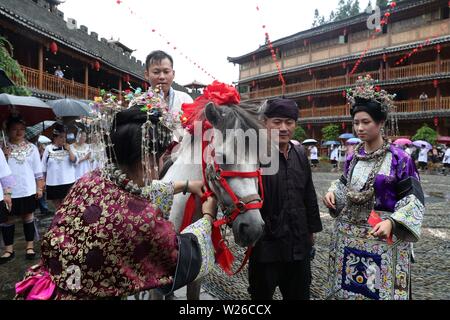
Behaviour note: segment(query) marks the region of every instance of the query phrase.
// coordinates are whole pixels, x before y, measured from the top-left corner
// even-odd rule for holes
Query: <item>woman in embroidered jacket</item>
[[[167,221],[174,194],[182,191],[203,195],[203,183],[199,181],[167,183],[155,180],[147,182],[142,158],[153,164],[152,158],[154,150],[156,159],[165,151],[170,142],[162,138],[169,133],[161,131],[167,126],[159,113],[149,116],[141,104],[117,113],[109,135],[108,150],[109,161],[104,170],[96,170],[82,177],[73,187],[57,212],[50,228],[42,240],[42,260],[40,265],[29,270],[24,281],[16,285],[17,299],[87,299],[124,297],[149,289],[158,288],[167,294],[208,273],[214,264],[214,252],[211,240],[212,221],[217,209],[215,200],[210,198],[203,206],[204,217],[177,235],[171,222]],[[154,103],[151,99],[144,106]]]
[[[328,298],[337,299],[354,299],[401,300],[411,298],[411,276],[412,243],[419,241],[424,210],[424,197],[419,180],[419,176],[413,160],[406,152],[390,144],[383,139],[384,125],[392,108],[394,96],[373,85],[370,77],[358,80],[356,90],[348,90],[349,101],[352,105],[351,113],[356,133],[363,142],[356,147],[354,154],[347,159],[344,174],[339,180],[333,183],[324,199],[325,204],[336,221],[330,249]]]

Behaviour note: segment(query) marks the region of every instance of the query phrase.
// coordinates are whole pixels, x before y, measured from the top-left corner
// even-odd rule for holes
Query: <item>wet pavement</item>
[[[416,262],[412,266],[413,299],[450,299],[450,176],[432,175],[422,175],[422,184],[426,197],[426,212],[423,223],[422,238],[414,247]],[[234,277],[228,277],[217,267],[207,278],[203,285],[201,299],[207,300],[218,299],[250,299],[247,290],[248,285],[246,269]],[[325,290],[328,256],[328,249],[333,222],[320,200],[319,202],[324,229],[316,238],[316,257],[312,265],[313,281],[311,289],[313,299],[323,299],[325,295]],[[38,262],[25,260],[25,243],[21,223],[16,224],[16,259],[4,265],[0,265],[0,299],[11,299],[14,295],[14,284],[20,280],[26,268]],[[331,182],[339,177],[339,173],[329,173],[317,172],[313,174],[317,193],[319,200],[324,195]],[[45,232],[51,222],[51,216],[42,216],[37,214],[37,224],[41,233]],[[235,247],[231,248],[237,254],[237,260],[240,262],[244,254],[244,250]],[[185,289],[181,289],[175,293],[176,300],[185,300]],[[275,295],[276,299],[282,298],[278,290]],[[36,252],[40,253],[40,248],[36,244]]]

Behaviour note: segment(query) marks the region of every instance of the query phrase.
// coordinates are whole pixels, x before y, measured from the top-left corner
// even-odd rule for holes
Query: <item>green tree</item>
[[[320,14],[318,9],[315,9],[314,17],[312,27],[317,27],[324,24],[325,22],[325,17],[320,15]]]
[[[300,126],[298,125],[295,130],[293,138],[294,139],[300,142],[304,141],[307,137],[305,130]]]
[[[32,94],[26,87],[26,80],[24,75],[21,70],[18,62],[14,59],[12,54],[13,50],[12,44],[3,37],[0,37],[0,68],[4,70],[7,76],[11,78],[12,76],[15,80],[17,86],[8,87],[0,89],[0,93],[7,93],[15,95],[24,96],[28,96]]]
[[[436,141],[438,137],[438,133],[433,129],[427,126],[429,125],[425,124],[416,132],[418,133],[412,137],[413,141],[422,140],[429,142],[431,145],[435,145]]]
[[[337,125],[332,124],[322,128],[323,139],[327,141],[334,141],[338,139],[339,137],[340,127]]]

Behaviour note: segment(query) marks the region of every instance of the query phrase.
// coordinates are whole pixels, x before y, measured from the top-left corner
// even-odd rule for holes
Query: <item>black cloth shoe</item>
[[[15,252],[6,251],[3,253],[8,254],[10,255],[6,257],[0,257],[0,265],[3,264],[4,264],[14,259],[15,257]]]
[[[28,248],[27,250],[26,248],[26,253],[25,257],[27,260],[31,260],[35,259],[36,255],[36,253],[35,253],[33,248]]]

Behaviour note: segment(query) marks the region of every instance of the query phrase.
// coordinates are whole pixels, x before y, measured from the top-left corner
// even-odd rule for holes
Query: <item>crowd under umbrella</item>
[[[413,145],[419,148],[422,148],[424,145],[427,149],[431,150],[432,148],[431,144],[426,141],[420,140],[418,140],[413,142]]]
[[[353,145],[354,145],[358,144],[362,142],[362,140],[358,138],[350,138],[352,139],[348,139],[346,142],[346,144]]]
[[[336,141],[326,141],[323,145],[323,146],[327,146],[340,145],[340,142]]]
[[[9,77],[8,77],[3,69],[0,69],[0,88],[9,87],[14,86],[15,85]]]
[[[52,108],[45,103],[41,100],[35,97],[29,96],[18,96],[7,94],[0,94],[0,124],[3,124],[5,120],[7,120],[11,114],[15,114],[20,115],[25,122],[27,126],[32,126],[38,123],[42,122],[46,120],[55,120],[56,116]]]
[[[71,99],[65,98],[67,99],[62,99],[50,101],[47,102],[53,109],[57,117],[61,118],[76,117],[87,117],[91,116],[91,109],[88,103],[80,100]]]
[[[303,145],[307,146],[310,145],[314,145],[318,143],[318,141],[314,139],[307,139],[303,141],[302,144]]]
[[[396,140],[395,140],[393,144],[399,146],[404,146],[411,145],[412,143],[412,141],[406,138],[401,138]]]
[[[351,133],[343,133],[345,134],[341,134],[339,137],[339,139],[345,139],[343,140],[348,139],[355,138],[355,136]]]

